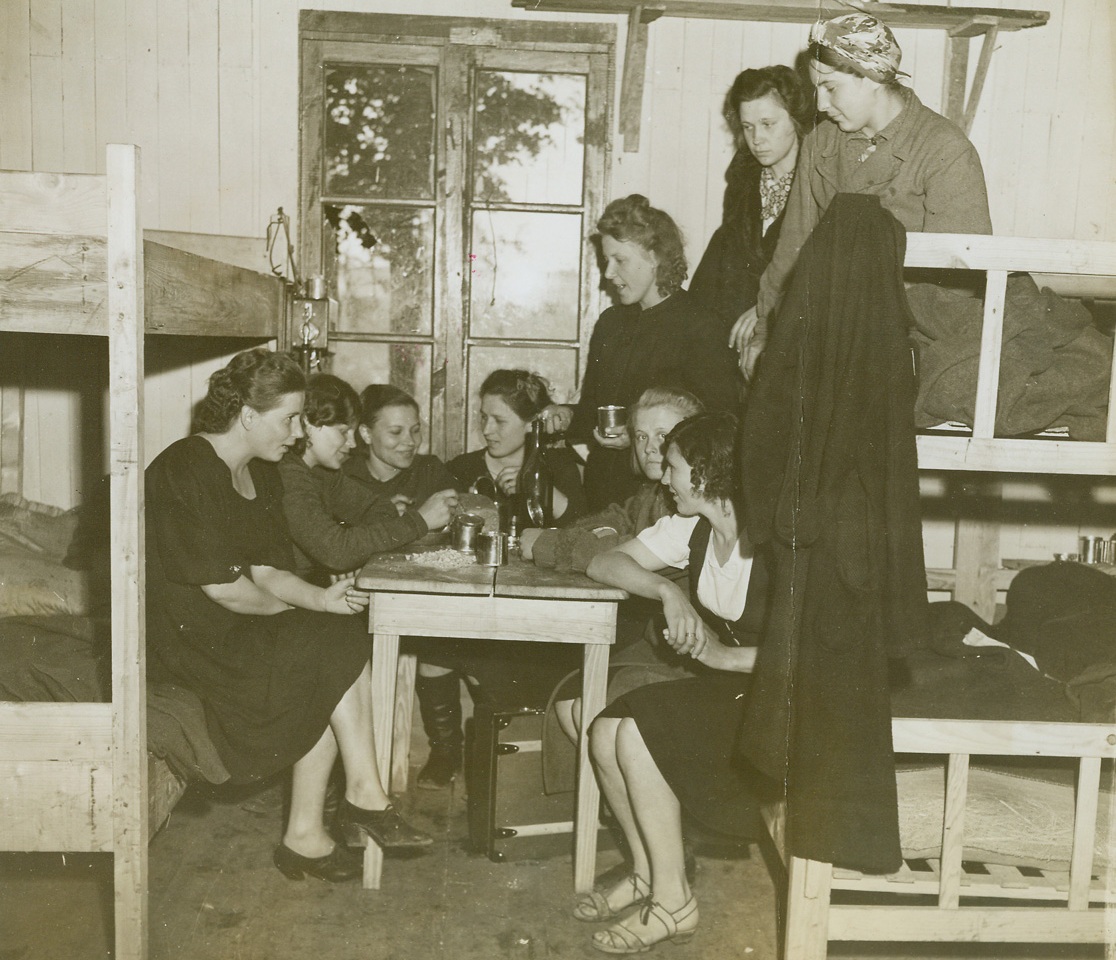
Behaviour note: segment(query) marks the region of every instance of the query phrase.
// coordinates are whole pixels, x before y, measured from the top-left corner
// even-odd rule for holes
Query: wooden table
[[[416,657],[399,653],[400,636],[520,640],[583,645],[581,735],[578,746],[577,801],[575,815],[574,891],[590,892],[594,881],[600,793],[589,761],[587,729],[605,703],[610,644],[615,642],[616,604],[628,596],[624,591],[599,584],[580,574],[541,569],[516,557],[500,568],[472,565],[445,570],[422,563],[422,555],[438,547],[420,547],[406,554],[385,554],[372,559],[357,576],[356,588],[372,592],[368,618],[374,641],[372,660],[373,721],[380,778],[395,793],[406,789]],[[364,888],[378,889],[382,870],[382,850],[370,843],[365,852]]]

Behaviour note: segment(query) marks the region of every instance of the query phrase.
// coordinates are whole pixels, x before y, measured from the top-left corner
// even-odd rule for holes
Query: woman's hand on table
[[[367,608],[370,596],[368,592],[357,590],[354,585],[354,579],[351,575],[337,580],[328,587],[323,589],[322,603],[324,612],[345,615],[351,615]]]
[[[594,426],[593,433],[593,438],[600,446],[611,449],[622,450],[630,448],[630,438],[627,430],[623,430],[621,433],[614,436],[607,436],[603,434]]]
[[[543,531],[542,528],[527,528],[520,532],[520,554],[523,559],[529,561],[533,560],[533,548],[536,541]]]
[[[441,530],[449,523],[458,504],[458,495],[455,489],[446,489],[432,494],[418,509],[429,530]]]
[[[563,433],[569,429],[573,418],[573,407],[565,404],[550,404],[537,414],[537,418],[541,421],[545,432],[549,434],[558,433]]]

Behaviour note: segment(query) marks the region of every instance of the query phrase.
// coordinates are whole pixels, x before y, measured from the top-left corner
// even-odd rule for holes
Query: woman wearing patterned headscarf
[[[741,368],[748,379],[766,340],[766,322],[772,314],[803,245],[836,193],[874,194],[908,231],[989,234],[991,226],[984,176],[977,152],[963,132],[952,122],[924,106],[910,89],[899,84],[901,51],[888,27],[873,17],[857,13],[814,24],[810,34],[809,71],[823,119],[804,139],[777,249],[761,280],[757,306],[743,315],[734,326],[730,342],[740,353]]]

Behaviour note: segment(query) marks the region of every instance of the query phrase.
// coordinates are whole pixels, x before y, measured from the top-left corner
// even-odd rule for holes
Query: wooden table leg
[[[583,666],[580,733],[578,745],[577,800],[575,819],[574,885],[576,893],[591,892],[595,877],[596,851],[599,818],[599,789],[589,757],[588,736],[589,725],[605,705],[609,656],[609,646],[604,644],[585,644],[583,650]]]
[[[409,773],[409,752],[412,724],[417,657],[412,654],[402,654],[398,657],[394,709],[394,730],[392,742],[391,765],[391,783],[387,788],[389,792],[400,796],[406,792]]]
[[[389,785],[391,773],[391,755],[399,642],[399,635],[374,633],[371,666],[372,717],[377,766],[381,784]],[[370,839],[365,849],[362,885],[365,889],[379,889],[383,862],[383,851]]]

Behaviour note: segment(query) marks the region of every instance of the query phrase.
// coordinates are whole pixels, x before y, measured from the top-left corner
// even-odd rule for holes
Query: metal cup
[[[608,437],[620,436],[625,430],[627,422],[627,410],[625,406],[610,405],[598,406],[598,429],[601,434]]]
[[[454,517],[450,525],[450,539],[453,549],[470,554],[475,551],[478,536],[484,524],[484,518],[474,514],[462,513]]]
[[[325,278],[321,275],[315,275],[308,278],[305,282],[305,293],[307,298],[313,300],[321,300],[326,298],[326,287]]]
[[[1116,542],[1108,539],[1099,538],[1095,546],[1095,562],[1100,563],[1111,564],[1116,563]]]
[[[476,543],[476,558],[478,564],[489,566],[497,566],[506,565],[508,561],[508,534],[497,532],[479,533]]]
[[[1100,562],[1098,552],[1102,543],[1107,543],[1104,537],[1097,536],[1083,536],[1080,538],[1081,548],[1081,562],[1088,564]]]

